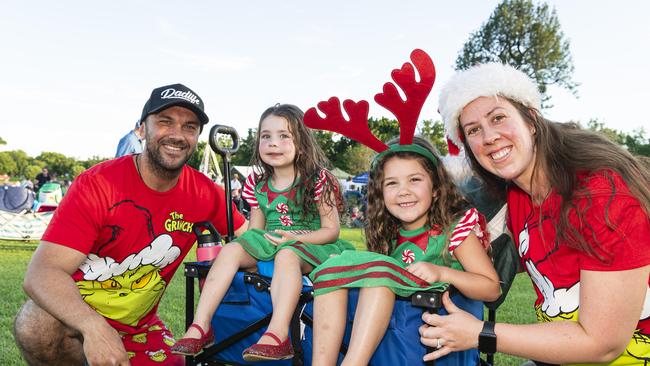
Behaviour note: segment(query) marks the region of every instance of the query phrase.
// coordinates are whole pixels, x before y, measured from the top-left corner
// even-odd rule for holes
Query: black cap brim
[[[205,112],[197,107],[197,106],[191,103],[180,100],[175,101],[171,101],[168,103],[162,105],[155,109],[150,111],[145,115],[144,114],[141,116],[141,120],[144,121],[148,115],[158,113],[168,108],[175,106],[180,106],[186,108],[190,110],[196,114],[201,124],[204,125],[209,122],[209,118]]]

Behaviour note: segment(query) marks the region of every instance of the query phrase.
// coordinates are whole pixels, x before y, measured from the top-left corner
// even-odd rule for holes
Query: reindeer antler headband
[[[342,113],[340,101],[337,97],[332,97],[327,101],[318,102],[317,107],[325,114],[325,118],[321,118],[314,106],[305,112],[304,123],[311,128],[335,132],[354,140],[370,148],[379,153],[374,160],[372,166],[388,152],[408,151],[423,155],[437,165],[439,160],[428,149],[413,143],[413,138],[418,119],[423,105],[433,86],[435,79],[435,68],[430,56],[420,49],[416,49],[411,52],[410,58],[413,64],[407,62],[402,65],[401,69],[395,69],[391,72],[391,76],[395,83],[389,82],[385,83],[382,92],[375,95],[375,101],[389,111],[397,118],[400,128],[400,139],[399,144],[388,146],[373,135],[368,126],[369,103],[363,99],[357,102],[347,99],[343,101],[343,106],[349,117],[349,121],[345,120]],[[395,85],[399,85],[407,99],[403,101]],[[419,83],[415,78],[414,64],[420,77]]]

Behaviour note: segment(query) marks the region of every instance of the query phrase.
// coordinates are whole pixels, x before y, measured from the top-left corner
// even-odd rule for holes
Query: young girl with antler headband
[[[477,300],[494,301],[499,295],[498,276],[486,251],[489,241],[482,216],[461,197],[431,144],[422,138],[413,137],[418,117],[423,104],[432,87],[435,76],[434,66],[428,55],[420,50],[415,50],[410,57],[420,73],[420,82],[416,81],[413,67],[408,63],[392,73],[393,80],[404,90],[407,100],[403,102],[392,82],[385,84],[383,92],[375,96],[377,103],[394,113],[400,124],[400,138],[385,145],[371,134],[367,126],[368,104],[365,100],[358,103],[347,100],[342,104],[350,117],[350,123],[343,120],[338,99],[334,98],[317,106],[326,114],[326,119],[321,118],[313,107],[306,112],[305,122],[308,126],[338,132],[369,146],[379,152],[371,165],[368,196],[367,252],[346,252],[331,258],[312,272],[316,297],[314,307],[314,345],[313,360],[315,365],[335,365],[346,326],[347,288],[361,288],[349,348],[342,364],[367,365],[387,329],[396,296],[408,296],[417,291],[445,288],[442,283],[450,283],[466,296]]]
[[[331,255],[355,248],[349,243],[339,239],[339,213],[342,208],[342,200],[336,178],[325,168],[328,163],[326,157],[315,141],[311,131],[303,123],[303,113],[296,105],[278,104],[267,109],[260,118],[255,155],[255,165],[261,169],[261,174],[253,173],[246,180],[243,196],[252,206],[249,230],[241,236],[225,246],[210,269],[198,304],[195,320],[183,339],[179,340],[171,349],[175,353],[195,355],[214,342],[214,337],[210,325],[213,314],[231,283],[236,271],[242,268],[252,270],[256,267],[258,260],[275,260],[271,291],[273,314],[266,332],[258,342],[245,350],[242,355],[245,361],[279,360],[292,358],[294,354],[288,334],[290,320],[298,302],[302,285],[302,274],[308,273]]]

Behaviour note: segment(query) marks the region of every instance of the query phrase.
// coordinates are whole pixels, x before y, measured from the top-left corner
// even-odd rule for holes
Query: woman
[[[442,301],[450,316],[422,315],[425,323],[420,330],[423,344],[438,348],[424,359],[436,359],[450,352],[476,347],[485,352],[501,352],[554,364],[579,363],[641,364],[650,360],[650,299],[649,292],[650,256],[650,175],[640,162],[626,151],[598,134],[580,129],[576,124],[563,124],[547,121],[540,113],[540,95],[534,83],[524,74],[509,66],[484,63],[455,75],[441,92],[439,109],[451,141],[464,148],[474,171],[496,195],[507,198],[509,210],[508,224],[521,258],[521,264],[531,277],[538,296],[535,306],[539,324],[517,325],[483,322],[460,310],[447,297]]]

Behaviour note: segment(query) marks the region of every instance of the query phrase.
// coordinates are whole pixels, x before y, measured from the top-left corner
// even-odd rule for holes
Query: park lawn
[[[25,270],[36,245],[32,243],[13,242],[0,240],[0,293],[2,297],[0,303],[0,365],[26,365],[16,347],[12,334],[13,320],[21,304],[25,301],[26,297],[21,287]],[[535,316],[532,306],[534,299],[534,293],[530,281],[526,275],[522,274],[517,276],[507,299],[497,313],[497,320],[506,322],[519,323],[531,323],[535,321]],[[185,280],[181,266],[170,283],[159,307],[159,314],[177,338],[181,337],[184,332],[185,294]],[[363,249],[363,239],[361,230],[341,228],[341,237],[354,243],[359,249]],[[505,365],[509,366],[519,365],[524,360],[514,357],[497,354],[495,364],[499,366]],[[195,252],[193,249],[185,260],[190,261],[195,260]]]

